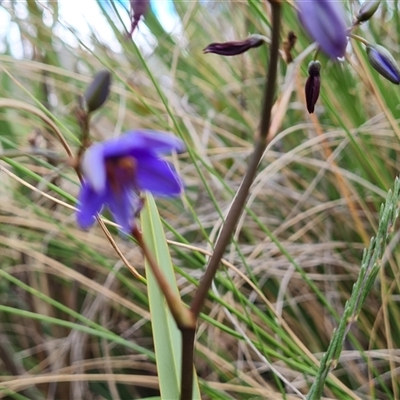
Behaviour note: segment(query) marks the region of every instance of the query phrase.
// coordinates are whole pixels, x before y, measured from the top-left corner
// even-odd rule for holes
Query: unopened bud
[[[142,16],[144,16],[147,12],[149,8],[149,0],[130,0],[131,10],[131,26],[129,34],[131,36],[136,28]]]
[[[366,49],[368,56],[369,61],[371,65],[378,73],[391,82],[395,84],[400,84],[400,69],[396,61],[392,55],[387,49],[382,46],[378,45],[368,45]]]
[[[366,0],[361,6],[355,18],[359,22],[364,22],[370,19],[377,10],[381,2],[381,0]]]
[[[321,65],[319,61],[311,61],[308,66],[308,70],[309,76],[306,82],[305,93],[307,109],[310,114],[314,112],[316,102],[319,96],[320,90],[320,73]]]
[[[264,42],[264,38],[259,35],[255,34],[250,36],[246,39],[241,41],[233,41],[221,43],[213,43],[207,46],[203,51],[205,53],[214,53],[219,55],[228,56],[233,56],[241,54],[247,51],[252,48],[260,47]]]
[[[111,76],[110,72],[108,70],[104,70],[97,73],[88,87],[84,95],[84,99],[86,103],[86,108],[89,113],[94,111],[98,109],[103,105],[107,98],[110,92]]]

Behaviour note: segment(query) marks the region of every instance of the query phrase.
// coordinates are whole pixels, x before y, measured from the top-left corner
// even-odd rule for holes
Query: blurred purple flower
[[[382,46],[378,45],[369,45],[366,49],[369,61],[373,68],[380,74],[391,82],[395,84],[400,84],[400,69],[396,61],[392,55],[387,49]]]
[[[334,58],[341,57],[344,55],[347,43],[347,35],[343,9],[340,1],[332,0],[297,0],[296,2],[298,9],[299,18],[301,23],[313,40],[317,42],[319,46],[329,57]]]
[[[131,131],[118,138],[112,139],[92,145],[84,154],[81,165],[84,181],[79,196],[79,206],[77,214],[77,221],[79,226],[84,229],[90,228],[93,224],[96,216],[104,206],[108,207],[114,219],[122,228],[123,232],[130,233],[134,225],[134,219],[140,211],[142,204],[140,196],[141,191],[148,191],[157,196],[167,197],[180,195],[183,185],[177,173],[169,163],[159,157],[173,151],[181,152],[185,148],[183,142],[178,138],[154,131]]]

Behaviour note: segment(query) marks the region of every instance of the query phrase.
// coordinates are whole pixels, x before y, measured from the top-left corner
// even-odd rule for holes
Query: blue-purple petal
[[[93,145],[84,153],[81,164],[81,168],[85,178],[87,181],[96,192],[100,194],[104,192],[106,185],[106,172],[104,160],[104,155],[103,144],[99,143]]]
[[[318,44],[325,53],[332,58],[343,57],[347,44],[347,29],[344,18],[344,13],[341,5],[339,1],[325,0],[298,0],[296,3],[298,8],[300,21],[309,34]]]
[[[83,229],[87,229],[91,227],[95,221],[95,218],[98,213],[100,213],[104,204],[105,195],[100,195],[95,191],[92,188],[88,183],[84,182],[81,188],[78,199],[77,224]]]
[[[135,135],[135,140],[140,142],[140,146],[158,154],[164,154],[169,153],[173,151],[182,152],[186,149],[183,141],[175,136],[160,132],[156,131],[148,130],[139,130],[135,131],[127,132],[127,135]]]
[[[115,222],[120,225],[124,233],[131,233],[132,229],[134,225],[134,220],[136,213],[138,210],[138,198],[134,192],[128,188],[126,188],[120,193],[115,193],[111,191],[112,190],[107,191],[107,195],[106,202]]]
[[[128,155],[130,150],[133,148],[141,148],[141,140],[132,134],[126,135],[128,134],[124,134],[115,138],[109,139],[101,143],[103,150],[105,158],[112,157],[122,157]]]
[[[136,154],[135,157],[137,159],[139,167],[137,171],[137,177],[138,185],[141,190],[146,190],[157,196],[174,196],[179,195],[182,191],[183,185],[177,173],[169,163],[163,160],[157,158],[151,155],[146,154]]]
[[[120,157],[129,154],[131,151],[144,149],[144,150],[159,154],[165,154],[173,151],[182,152],[185,148],[184,144],[178,137],[155,131],[130,131],[120,136],[120,137],[108,140],[102,143],[104,155],[106,157]]]

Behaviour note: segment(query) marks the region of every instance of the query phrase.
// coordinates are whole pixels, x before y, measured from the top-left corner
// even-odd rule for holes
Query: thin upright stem
[[[235,227],[244,207],[248,194],[257,172],[258,166],[268,143],[268,136],[271,119],[271,111],[274,103],[279,53],[280,25],[281,15],[281,4],[280,0],[269,0],[272,7],[272,36],[270,50],[270,62],[268,68],[265,88],[261,110],[261,118],[259,134],[255,144],[253,153],[249,162],[249,166],[245,176],[228,212],[224,225],[216,242],[214,250],[207,267],[206,271],[194,296],[190,309],[195,320],[197,320],[206,298],[226,248],[230,240]],[[182,335],[182,363],[181,386],[181,395],[180,400],[191,400],[193,387],[193,365],[195,330],[190,328],[188,329],[181,329]]]
[[[277,75],[279,54],[281,19],[281,4],[280,0],[270,0],[272,8],[272,30],[270,50],[270,60],[267,72],[266,81],[262,105],[261,112],[260,133],[260,137],[266,139],[269,131],[271,119],[271,113],[275,98]]]
[[[194,352],[195,328],[191,329],[181,329],[182,339],[182,353],[181,376],[181,395],[180,400],[192,400],[193,385],[194,367]]]
[[[215,248],[209,262],[205,273],[195,294],[191,305],[191,309],[196,320],[200,312],[219,266],[220,262],[244,207],[251,185],[255,178],[258,166],[268,143],[268,135],[271,119],[271,111],[274,103],[279,52],[281,9],[281,5],[280,1],[270,1],[272,8],[272,36],[270,50],[270,62],[268,67],[266,83],[261,112],[260,132],[245,176],[228,212],[225,222],[215,245]]]

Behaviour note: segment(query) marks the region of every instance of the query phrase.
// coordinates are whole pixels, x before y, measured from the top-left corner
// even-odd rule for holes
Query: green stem
[[[362,43],[366,46],[369,46],[370,44],[371,43],[367,41],[367,40],[360,36],[352,33],[349,33],[348,36],[349,37]]]

